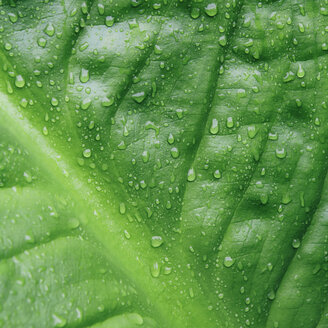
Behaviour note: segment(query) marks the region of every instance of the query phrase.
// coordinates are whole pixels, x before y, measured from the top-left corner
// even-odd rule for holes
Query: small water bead
[[[268,299],[270,300],[274,300],[276,296],[275,292],[276,291],[272,290],[267,294]]]
[[[124,215],[126,212],[126,207],[125,203],[122,202],[121,204],[120,202],[119,209],[120,214]]]
[[[59,102],[57,98],[53,97],[50,102],[51,102],[51,105],[54,106],[58,106]]]
[[[24,175],[24,178],[27,183],[31,183],[32,181],[32,175],[28,172],[24,172],[23,177]]]
[[[248,126],[247,130],[248,136],[251,139],[253,139],[256,135],[258,131],[257,131],[256,127],[252,125],[253,126]]]
[[[155,45],[154,49],[154,53],[157,55],[163,54],[161,53],[163,52],[162,47],[161,49],[159,45]]]
[[[80,81],[81,83],[85,83],[89,81],[89,70],[82,68],[80,72]]]
[[[66,326],[67,322],[67,320],[63,317],[57,314],[54,314],[52,315],[54,327],[56,327],[61,328]]]
[[[229,128],[233,128],[234,126],[234,121],[232,117],[228,117],[226,122],[226,126]]]
[[[83,110],[87,110],[90,106],[92,102],[93,101],[89,98],[84,98],[81,103],[81,107]]]
[[[154,3],[153,5],[153,9],[158,10],[161,8],[161,3]]]
[[[172,133],[170,133],[168,137],[167,141],[170,145],[174,143],[175,139]]]
[[[160,273],[160,267],[158,263],[159,262],[154,262],[150,269],[150,270],[152,277],[156,278],[159,277]]]
[[[295,80],[295,74],[293,72],[289,71],[290,72],[287,72],[283,79],[283,82],[287,83],[292,81]]]
[[[190,168],[188,171],[187,177],[187,181],[191,182],[195,181],[196,178],[196,174],[194,168]]]
[[[283,148],[279,149],[276,149],[275,153],[277,158],[282,159],[284,159],[286,157],[287,153],[285,149]]]
[[[229,268],[233,265],[235,261],[229,256],[228,256],[224,258],[224,262],[223,263],[225,267]]]
[[[146,97],[145,92],[141,91],[143,92],[139,92],[132,95],[132,99],[137,103],[139,104],[143,102]]]
[[[297,73],[297,75],[299,78],[303,78],[305,76],[305,72],[302,66],[300,65],[299,65]]]
[[[8,51],[12,49],[12,44],[8,42],[6,42],[4,46],[5,50],[7,50]]]
[[[298,24],[299,30],[302,34],[303,33],[305,32],[305,28],[303,24],[304,23],[300,23]]]
[[[113,17],[111,16],[107,16],[105,19],[105,23],[107,27],[109,27],[113,26],[115,21]]]
[[[225,35],[221,36],[219,38],[219,44],[223,47],[225,47],[227,44],[227,39]]]
[[[282,203],[285,205],[289,204],[292,200],[290,195],[291,194],[287,193],[283,195],[282,199]]]
[[[216,179],[220,179],[221,178],[221,174],[220,169],[219,171],[218,169],[214,171],[213,175]]]
[[[143,152],[141,156],[144,163],[147,163],[149,161],[150,155],[148,151],[147,150],[143,151]]]
[[[130,233],[126,230],[124,230],[124,234],[125,238],[129,240],[131,237]]]
[[[52,36],[54,35],[55,31],[54,25],[52,23],[48,23],[44,30],[44,31],[47,35],[51,37]]]
[[[40,47],[44,48],[46,46],[47,42],[48,41],[44,38],[42,37],[40,38],[39,38],[37,42]]]
[[[212,3],[208,4],[205,8],[205,13],[210,17],[215,17],[213,16],[217,15],[217,5],[215,3]]]
[[[152,236],[151,241],[151,246],[155,248],[156,248],[160,247],[163,243],[163,238],[160,236]]]
[[[296,249],[300,247],[301,243],[302,242],[298,239],[294,239],[292,242],[292,247]]]
[[[83,156],[86,158],[90,158],[92,154],[91,150],[89,149],[85,149],[83,152]]]
[[[45,125],[42,130],[43,135],[47,136],[49,132],[48,131],[47,127]]]
[[[212,121],[210,129],[210,133],[214,135],[218,133],[219,129],[218,122],[218,120],[214,118],[213,120],[212,118]]]
[[[101,15],[103,15],[105,11],[105,8],[103,4],[99,3],[98,4],[98,13]]]
[[[273,265],[270,261],[267,265],[268,270],[271,272],[273,269]]]
[[[179,157],[179,152],[178,148],[174,147],[173,147],[170,152],[172,157],[175,159]]]
[[[136,19],[134,18],[129,20],[128,19],[129,28],[132,29],[139,27],[139,25]]]
[[[126,145],[124,141],[123,140],[118,144],[117,148],[118,146],[118,149],[123,150],[125,150],[127,146]]]
[[[193,7],[191,11],[191,16],[193,19],[197,19],[200,15],[200,9],[196,7]]]
[[[25,85],[25,81],[23,77],[21,76],[23,75],[17,75],[15,81],[15,86],[18,88],[23,88]]]
[[[104,97],[102,100],[101,105],[105,107],[109,107],[113,104],[115,100],[114,97],[109,97],[111,98]]]
[[[18,18],[17,14],[13,13],[8,13],[9,19],[12,23],[16,23],[18,19]]]
[[[265,205],[269,202],[268,201],[269,198],[267,193],[264,193],[260,195],[260,200],[263,205]]]

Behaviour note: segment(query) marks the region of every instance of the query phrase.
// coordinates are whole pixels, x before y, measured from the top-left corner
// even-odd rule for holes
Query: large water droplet
[[[156,248],[160,247],[163,243],[163,238],[160,236],[152,236],[151,241],[151,246],[155,248]]]

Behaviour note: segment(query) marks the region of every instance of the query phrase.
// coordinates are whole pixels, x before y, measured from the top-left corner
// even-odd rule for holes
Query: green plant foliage
[[[328,328],[328,182],[325,182],[328,166],[328,0],[108,0],[0,0],[0,327],[7,328],[132,328],[136,327],[155,328]]]

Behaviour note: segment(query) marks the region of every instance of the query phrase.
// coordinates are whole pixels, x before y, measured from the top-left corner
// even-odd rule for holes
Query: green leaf
[[[81,327],[106,328],[158,327],[287,328],[328,328],[328,197],[327,165],[328,111],[327,3],[322,0],[249,1],[231,0],[0,0],[0,327],[13,328]]]

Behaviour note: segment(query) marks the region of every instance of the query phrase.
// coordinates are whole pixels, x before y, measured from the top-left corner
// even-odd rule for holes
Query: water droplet
[[[295,78],[295,74],[293,72],[289,71],[290,72],[287,72],[283,79],[283,82],[287,83],[293,81]]]
[[[51,105],[54,106],[58,106],[59,102],[57,98],[53,97],[50,102],[51,102]]]
[[[87,110],[90,106],[92,101],[90,98],[84,98],[81,103],[81,107],[83,110]]]
[[[253,126],[248,126],[247,133],[248,133],[248,137],[251,139],[252,139],[256,136],[257,132],[257,131],[256,127],[252,125]]]
[[[48,134],[48,130],[46,126],[44,126],[42,130],[43,135],[47,136]]]
[[[271,290],[267,295],[268,299],[270,300],[274,300],[276,296],[274,290]]]
[[[6,42],[4,46],[5,50],[7,50],[8,51],[12,49],[12,44],[8,42]]]
[[[115,20],[114,19],[112,16],[107,16],[105,19],[105,23],[107,27],[109,27],[113,26]]]
[[[170,133],[167,140],[170,145],[174,143],[175,140],[173,135],[171,134],[173,133]]]
[[[25,85],[25,81],[23,77],[21,76],[23,75],[17,75],[15,81],[15,86],[19,88],[23,88]]]
[[[101,104],[103,104],[101,105],[105,107],[109,107],[113,104],[115,99],[113,98],[115,97],[109,97],[111,98],[104,97],[102,100]]]
[[[99,3],[98,4],[98,11],[100,15],[103,15],[105,11],[105,8],[103,4]]]
[[[219,44],[223,47],[225,47],[227,44],[227,39],[225,35],[221,36],[219,38]]]
[[[215,3],[212,3],[208,4],[205,8],[205,12],[208,16],[213,17],[216,15],[217,15],[217,5]]]
[[[284,159],[286,157],[287,153],[285,149],[283,148],[279,149],[276,149],[275,153],[277,158],[282,159]]]
[[[159,277],[160,273],[160,268],[158,262],[154,262],[150,269],[151,275],[155,278]]]
[[[299,30],[302,34],[303,33],[305,32],[305,28],[303,24],[304,23],[300,23],[298,24]]]
[[[119,209],[120,214],[124,215],[126,212],[126,207],[125,203],[122,202],[121,204],[120,202]]]
[[[268,270],[271,272],[273,269],[273,264],[269,262],[267,265]]]
[[[193,19],[197,19],[200,15],[200,9],[196,7],[193,7],[191,11],[191,16]]]
[[[292,200],[290,195],[291,194],[287,193],[283,195],[282,199],[282,203],[285,205],[289,204],[291,201]]]
[[[17,14],[13,13],[8,13],[9,18],[12,23],[16,23],[18,19],[18,18]]]
[[[224,263],[223,261],[224,266],[228,268],[232,266],[233,265],[235,261],[229,256],[228,256],[224,258]]]
[[[212,121],[210,129],[210,133],[214,135],[218,133],[219,129],[218,122],[218,120],[214,118],[213,120],[212,118]]]
[[[264,193],[260,195],[260,200],[263,205],[266,205],[268,201],[268,194]]]
[[[126,145],[124,141],[121,141],[118,145],[118,149],[123,150],[127,149],[126,148]]]
[[[163,238],[160,236],[152,236],[151,241],[151,246],[155,248],[156,248],[160,247],[163,243]]]
[[[150,155],[148,151],[146,149],[144,152],[143,150],[142,156],[141,156],[144,163],[147,163],[149,160]]]
[[[299,78],[303,78],[305,76],[305,72],[302,66],[300,65],[302,64],[299,64],[298,71],[297,70],[297,75]]]
[[[228,117],[226,122],[226,126],[229,128],[233,128],[234,124],[233,118],[232,117]]]
[[[174,147],[171,149],[171,156],[175,159],[179,157],[179,152],[178,148]]]
[[[59,328],[63,327],[67,324],[67,320],[64,318],[57,314],[54,314],[52,315],[54,327],[59,327]]]
[[[90,158],[92,154],[91,150],[89,149],[85,149],[83,152],[83,156],[86,158]]]
[[[86,69],[82,68],[80,72],[80,78],[79,76],[81,83],[85,83],[89,81],[89,71]]]
[[[302,242],[298,239],[294,239],[292,242],[292,247],[296,249],[300,247],[301,243]]]
[[[30,173],[28,172],[24,172],[24,178],[27,183],[31,183],[32,181],[32,177]]]
[[[196,178],[196,174],[194,168],[190,168],[188,171],[187,177],[187,181],[191,182],[195,181]]]
[[[221,173],[219,169],[218,169],[214,171],[213,175],[216,179],[220,179],[221,177]]]
[[[125,238],[129,240],[131,237],[130,233],[126,230],[124,230],[124,234]]]
[[[54,35],[55,31],[55,29],[52,23],[48,23],[44,30],[44,31],[47,35],[51,37],[52,36]]]
[[[155,45],[154,49],[154,53],[157,55],[158,55],[162,54],[163,50],[161,49],[159,45]]]
[[[143,102],[145,98],[146,97],[145,92],[141,91],[143,92],[139,92],[132,95],[133,100],[137,103],[139,104]]]
[[[46,46],[47,42],[48,41],[44,38],[42,37],[40,38],[39,38],[37,42],[40,47],[44,48]]]

